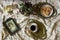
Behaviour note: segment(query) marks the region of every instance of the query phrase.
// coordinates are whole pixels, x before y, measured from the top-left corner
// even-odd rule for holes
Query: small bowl
[[[40,15],[45,18],[47,18],[51,17],[55,14],[56,10],[55,7],[48,3],[42,3],[42,4],[39,9],[39,15]]]

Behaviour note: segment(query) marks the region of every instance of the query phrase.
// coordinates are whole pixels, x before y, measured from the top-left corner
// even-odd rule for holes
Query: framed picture
[[[16,32],[21,28],[19,26],[13,18],[8,18],[7,20],[3,22],[3,24],[4,26],[11,35],[15,34],[15,32]]]

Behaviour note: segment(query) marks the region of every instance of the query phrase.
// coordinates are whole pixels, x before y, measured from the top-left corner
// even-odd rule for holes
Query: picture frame
[[[4,27],[6,28],[10,35],[12,35],[19,31],[20,27],[19,26],[15,20],[16,19],[10,18],[7,19],[7,20],[3,22]]]

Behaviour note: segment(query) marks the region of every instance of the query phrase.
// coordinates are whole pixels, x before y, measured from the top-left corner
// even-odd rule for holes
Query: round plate
[[[26,30],[26,34],[34,38],[35,40],[35,38],[38,39],[42,39],[43,37],[43,39],[47,37],[47,35],[45,25],[40,22],[36,20],[29,20],[29,22],[28,22],[25,32]],[[36,26],[37,31],[33,32],[35,31],[30,30],[31,24],[34,25],[33,23],[37,24],[37,28]]]

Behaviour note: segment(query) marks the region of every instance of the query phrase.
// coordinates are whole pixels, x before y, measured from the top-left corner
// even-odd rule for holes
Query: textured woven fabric
[[[12,0],[0,0],[0,8],[3,12],[0,12],[0,40],[3,40],[4,37],[4,40],[35,40],[32,37],[30,37],[25,33],[25,27],[27,24],[26,24],[26,21],[25,22],[21,23],[23,20],[27,20],[29,17],[27,17],[21,14],[19,11],[19,9],[17,8],[13,10],[13,14],[11,15],[5,11],[4,11],[4,7],[8,5],[12,5],[12,4],[19,4],[22,3],[22,0],[20,1],[19,0],[16,0],[14,2]],[[46,29],[47,29],[47,38],[45,39],[44,40],[60,40],[60,1],[59,0],[47,0],[48,3],[50,3],[50,4],[54,5],[55,8],[56,8],[57,11],[57,16],[54,17],[50,19],[45,19],[45,22],[44,19],[41,19],[41,18],[35,15],[30,15],[30,19],[35,19],[41,21],[46,26]],[[18,34],[17,33],[14,36],[9,35],[8,33],[6,34],[6,32],[7,30],[5,31],[2,22],[3,22],[3,18],[5,18],[5,20],[8,19],[9,17],[15,18],[17,22],[20,26],[21,27],[21,30],[18,32]],[[46,2],[46,0],[29,0],[32,4],[34,4],[39,2]],[[4,4],[2,5],[2,4]],[[4,33],[4,34],[3,34]],[[4,36],[3,35],[4,35]],[[8,36],[7,36],[8,35]],[[3,37],[2,37],[3,36]],[[42,40],[43,40],[43,39]]]

